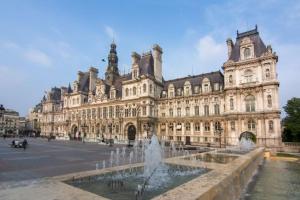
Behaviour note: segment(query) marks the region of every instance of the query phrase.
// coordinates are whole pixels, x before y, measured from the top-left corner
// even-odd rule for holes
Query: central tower
[[[118,58],[116,50],[116,44],[113,42],[111,45],[110,54],[109,52],[108,59],[108,64],[105,75],[106,82],[112,85],[114,81],[115,81],[118,76],[119,78],[118,62]]]

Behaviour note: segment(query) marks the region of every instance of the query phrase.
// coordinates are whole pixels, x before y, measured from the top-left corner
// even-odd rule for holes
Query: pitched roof
[[[170,84],[173,84],[175,88],[181,88],[183,87],[185,82],[188,81],[190,82],[192,86],[196,86],[196,85],[200,86],[201,85],[204,78],[208,78],[212,86],[214,83],[218,83],[221,85],[223,85],[224,81],[224,77],[222,73],[220,71],[216,71],[214,72],[213,72],[202,74],[180,78],[175,79],[171,80],[168,80],[164,82],[164,90],[168,90],[167,89]]]
[[[267,51],[267,49],[265,45],[261,39],[257,30],[257,26],[255,29],[248,31],[240,33],[237,32],[237,34],[236,43],[235,43],[229,59],[229,60],[238,61],[239,61],[240,57],[240,48],[241,42],[245,37],[249,37],[252,42],[253,42],[254,46],[254,52],[256,57],[260,57],[261,55]]]

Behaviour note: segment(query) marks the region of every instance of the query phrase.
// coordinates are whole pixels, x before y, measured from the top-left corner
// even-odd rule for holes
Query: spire
[[[69,93],[72,93],[72,91],[70,83],[69,84],[67,92]]]
[[[111,85],[115,79],[116,76],[119,76],[118,63],[118,58],[116,48],[117,47],[114,41],[113,41],[110,46],[110,52],[108,56],[108,64],[107,69],[105,75],[107,82],[108,80]]]

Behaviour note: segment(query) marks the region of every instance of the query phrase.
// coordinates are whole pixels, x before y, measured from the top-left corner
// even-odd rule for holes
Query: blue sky
[[[274,0],[254,1],[216,1],[170,0],[120,1],[64,0],[17,1],[13,0],[6,1],[0,0],[0,104],[19,111],[22,116],[26,115],[29,109],[39,102],[45,91],[54,86],[65,86],[74,81],[78,70],[86,70],[91,66],[98,66],[102,78],[106,65],[100,60],[107,57],[111,41],[115,38],[119,59],[119,68],[121,72],[130,70],[130,57],[132,50],[141,53],[150,50],[153,44],[158,43],[164,49],[163,60],[163,76],[167,79],[219,70],[227,58],[226,41],[228,37],[235,39],[237,28],[240,32],[254,28],[256,23],[264,43],[272,45],[273,49],[279,55],[278,74],[280,82],[280,101],[283,106],[288,98],[300,96],[300,89],[296,89],[300,84],[299,72],[300,66],[300,1],[278,1]]]

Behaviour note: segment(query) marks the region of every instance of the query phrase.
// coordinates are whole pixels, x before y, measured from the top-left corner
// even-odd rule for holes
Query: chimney
[[[160,82],[162,82],[162,54],[163,52],[161,47],[157,44],[156,43],[153,47],[153,51],[154,65],[154,75],[156,80]]]
[[[141,57],[138,53],[134,52],[133,51],[131,56],[132,58],[132,66],[133,66],[139,63],[139,62],[141,58]]]
[[[89,70],[89,92],[91,92],[95,89],[96,85],[96,82],[98,73],[98,69],[97,69],[94,67],[90,67]]]
[[[83,72],[79,71],[78,72],[78,77],[77,80],[79,84],[84,74]]]
[[[228,60],[230,58],[232,50],[233,50],[233,46],[234,46],[233,42],[231,38],[229,38],[226,40],[228,51]]]

